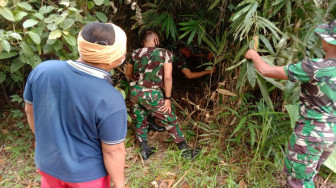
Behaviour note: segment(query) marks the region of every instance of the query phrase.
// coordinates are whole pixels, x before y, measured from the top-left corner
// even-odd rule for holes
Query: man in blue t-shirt
[[[90,23],[83,28],[78,37],[78,49],[81,57],[75,61],[48,60],[42,63],[31,72],[28,78],[24,92],[25,108],[29,125],[35,136],[36,143],[35,154],[35,163],[41,175],[41,187],[110,187],[110,177],[115,187],[124,187],[124,177],[125,149],[124,142],[127,130],[127,112],[125,102],[120,92],[113,87],[109,71],[122,63],[125,57],[126,47],[126,34],[121,28],[113,24],[97,23]]]
[[[328,24],[319,25],[315,30],[315,33],[322,38],[322,48],[326,53],[324,59],[312,59],[304,60],[295,64],[290,64],[286,66],[273,66],[269,65],[263,61],[256,51],[252,50],[247,51],[245,57],[252,60],[256,68],[263,76],[268,77],[293,81],[299,81],[301,86],[300,103],[300,117],[296,124],[288,144],[285,161],[284,171],[287,175],[287,186],[294,188],[314,188],[314,180],[321,166],[330,155],[335,148],[336,134],[336,55],[336,19]]]

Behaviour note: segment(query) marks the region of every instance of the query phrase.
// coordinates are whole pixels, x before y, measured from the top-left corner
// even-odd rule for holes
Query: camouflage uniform
[[[285,71],[288,77],[291,81],[301,81],[300,108],[300,117],[291,136],[286,155],[284,171],[287,173],[288,177],[287,182],[290,187],[314,187],[314,183],[313,180],[320,168],[320,167],[332,152],[334,147],[336,128],[335,124],[336,122],[336,59],[313,59],[300,62],[296,64],[290,64],[285,67]]]
[[[167,130],[173,138],[175,143],[179,143],[185,140],[185,139],[179,127],[176,116],[174,112],[168,113],[169,112],[164,113],[158,109],[164,105],[164,99],[162,91],[163,86],[163,67],[165,63],[172,63],[172,55],[170,51],[160,48],[150,47],[148,48],[142,48],[135,50],[132,54],[133,74],[137,81],[131,83],[132,88],[131,91],[131,100],[133,108],[133,114],[136,121],[135,127],[136,129],[136,136],[139,142],[147,141],[148,125],[147,117],[149,114],[153,115],[162,122]]]

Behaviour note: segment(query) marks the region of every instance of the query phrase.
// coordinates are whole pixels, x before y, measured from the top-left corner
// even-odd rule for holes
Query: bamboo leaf
[[[290,23],[292,22],[290,22],[291,20],[292,12],[291,1],[289,0],[287,0],[286,7],[286,12],[287,22]]]
[[[291,127],[294,128],[297,120],[299,119],[299,105],[297,104],[289,104],[284,106],[286,109],[289,115],[291,124]]]
[[[241,10],[239,11],[235,14],[233,16],[231,20],[234,21],[245,13],[249,10],[250,10],[253,5],[254,4],[249,4],[251,5],[248,5]]]
[[[336,0],[331,0],[333,1],[330,1],[327,8],[327,12],[329,13],[331,9],[332,11],[333,7],[334,9],[336,5]]]
[[[193,30],[189,30],[187,31],[181,35],[180,35],[179,39],[182,39],[183,38]]]
[[[215,0],[208,9],[208,10],[212,10],[216,5],[217,7],[217,4],[222,0]]]
[[[246,59],[242,59],[241,61],[226,69],[224,70],[228,71],[233,69],[239,66],[243,63],[246,63],[247,60]]]
[[[196,29],[194,30],[193,31],[190,35],[187,41],[187,44],[190,45],[190,43],[191,43],[193,38],[194,38],[195,35],[197,30]]]
[[[274,55],[275,53],[273,48],[269,41],[262,35],[259,35],[259,39],[263,42],[265,46],[268,50],[270,53]]]
[[[257,8],[258,8],[258,2],[254,3],[252,7],[248,12],[245,17],[244,22],[245,22],[249,19],[250,19],[251,16],[255,13]]]
[[[142,5],[142,7],[146,7],[157,8],[158,6],[156,4],[152,3],[146,3]]]
[[[336,151],[335,149],[332,153],[324,163],[325,167],[326,166],[335,173],[336,173]]]
[[[251,61],[248,60],[247,65],[247,77],[250,84],[254,89],[256,81],[257,77],[256,72],[254,65]]]
[[[285,1],[286,0],[278,0],[274,2],[274,4],[273,2],[271,6],[274,6],[279,4]]]
[[[287,90],[286,89],[286,87],[282,84],[279,82],[278,82],[271,78],[265,77],[263,77],[264,79],[271,83],[276,87],[283,91]]]
[[[6,74],[4,72],[0,72],[0,84],[4,82],[6,78]]]
[[[270,1],[272,0],[265,0],[263,7],[263,17],[265,17],[269,14],[268,13],[270,6]]]
[[[233,63],[235,63],[240,59],[243,54],[245,54],[245,53],[249,47],[248,43],[245,43],[238,52],[235,56],[235,60],[234,58]]]
[[[236,6],[239,7],[246,4],[251,4],[256,2],[256,0],[245,0],[241,2]]]
[[[217,51],[216,50],[216,48],[213,42],[212,42],[204,35],[202,38],[202,40],[208,44],[213,52]]]
[[[258,76],[257,79],[258,85],[260,89],[262,95],[265,101],[269,108],[271,108],[273,111],[274,109],[272,102],[268,93],[266,83],[265,83],[263,78],[260,76]]]

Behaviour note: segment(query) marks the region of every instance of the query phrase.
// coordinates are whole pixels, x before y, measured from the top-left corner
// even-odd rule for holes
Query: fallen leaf
[[[238,96],[236,94],[232,92],[225,89],[217,89],[217,92],[224,95],[233,96]]]
[[[190,188],[190,185],[188,184],[184,184],[183,183],[182,188]]]
[[[158,132],[154,132],[156,133],[152,133],[154,134],[151,136],[150,135],[150,139],[154,139],[158,134]]]
[[[155,188],[158,188],[159,186],[157,182],[155,181],[151,182],[152,186],[153,184]]]
[[[247,188],[247,186],[245,182],[243,181],[245,180],[241,180],[239,184],[239,187],[237,188]]]
[[[172,172],[167,172],[166,175],[171,176],[175,176],[177,174]]]
[[[171,179],[170,179],[168,183],[168,188],[170,188],[173,184],[175,180],[175,178]]]
[[[0,164],[4,164],[5,162],[5,160],[4,159],[0,159]]]
[[[35,182],[31,182],[33,183],[29,183],[26,187],[26,188],[30,188],[34,186],[39,186],[39,183]]]
[[[164,179],[164,181],[161,181],[159,185],[159,188],[166,188],[168,183],[168,181],[167,183]]]
[[[2,133],[5,134],[3,135],[8,134],[8,130],[4,129],[3,131],[2,129]]]
[[[225,161],[220,161],[220,165],[227,166],[229,164],[225,162],[223,162]]]

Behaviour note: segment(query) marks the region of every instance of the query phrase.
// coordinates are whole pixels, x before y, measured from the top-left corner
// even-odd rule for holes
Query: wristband
[[[169,97],[163,97],[166,99],[171,100],[172,97],[171,96]]]

